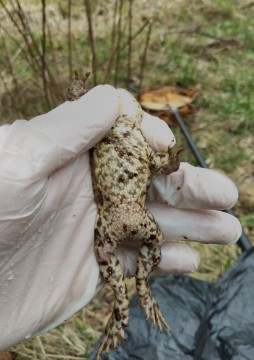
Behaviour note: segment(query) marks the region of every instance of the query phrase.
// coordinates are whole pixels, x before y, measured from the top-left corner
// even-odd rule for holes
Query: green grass
[[[250,213],[252,214],[245,215],[241,215],[240,218],[242,224],[246,226],[247,226],[253,230],[254,228],[254,213]]]

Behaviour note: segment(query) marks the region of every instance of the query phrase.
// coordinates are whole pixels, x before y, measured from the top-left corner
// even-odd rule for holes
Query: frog
[[[96,144],[92,150],[91,159],[91,167],[94,196],[98,212],[94,232],[94,251],[99,267],[100,275],[106,284],[110,286],[113,291],[115,300],[112,313],[107,323],[102,340],[97,352],[96,360],[101,360],[102,353],[105,351],[108,357],[111,349],[117,350],[118,342],[125,339],[125,329],[128,325],[130,303],[124,273],[116,252],[119,245],[131,241],[139,244],[139,254],[137,260],[137,269],[135,274],[136,288],[141,307],[145,312],[147,320],[152,320],[153,326],[157,326],[161,332],[164,328],[170,332],[170,327],[160,310],[157,302],[152,294],[148,284],[148,277],[156,269],[161,257],[161,246],[163,242],[163,234],[146,204],[147,194],[152,177],[162,174],[170,174],[178,170],[180,165],[179,155],[183,149],[179,149],[174,155],[170,147],[166,152],[155,151],[149,144],[142,133],[141,124],[143,117],[143,110],[137,100],[129,93],[124,90],[117,90],[119,94],[119,99],[121,103],[121,96],[127,96],[133,110],[130,114],[123,108],[112,127],[100,142]]]

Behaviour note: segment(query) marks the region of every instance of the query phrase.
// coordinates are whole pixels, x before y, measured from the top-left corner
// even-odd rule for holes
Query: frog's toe
[[[162,332],[163,326],[169,331],[171,330],[170,327],[164,317],[160,310],[156,301],[151,294],[149,290],[146,297],[142,297],[141,300],[141,305],[142,307],[145,311],[146,315],[146,319],[152,321],[154,327],[158,325],[160,332]]]
[[[104,350],[108,357],[111,349],[118,351],[118,344],[119,340],[125,340],[124,328],[128,325],[127,324],[128,319],[126,318],[117,320],[113,315],[110,319],[105,330],[104,336],[102,340],[101,344],[98,350],[96,360],[101,360],[101,355]]]

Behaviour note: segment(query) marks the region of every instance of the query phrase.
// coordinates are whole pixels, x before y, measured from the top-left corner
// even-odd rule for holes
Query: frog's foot
[[[107,356],[109,356],[110,349],[118,350],[117,347],[119,339],[120,340],[125,340],[124,330],[125,328],[128,324],[128,313],[123,313],[121,317],[120,312],[115,309],[106,327],[103,338],[98,350],[96,360],[101,360],[101,355],[104,350],[106,351]]]
[[[148,276],[155,268],[160,261],[161,253],[161,245],[163,237],[160,229],[153,220],[152,215],[150,215],[146,220],[148,233],[147,238],[143,242],[140,248],[140,251],[137,263],[136,282],[136,286],[140,301],[140,305],[145,311],[147,320],[151,320],[154,326],[158,326],[161,332],[163,325],[170,332],[170,327],[160,311],[157,303],[152,294],[148,284]]]
[[[159,167],[155,175],[156,176],[162,174],[166,174],[168,175],[179,170],[180,164],[180,155],[184,148],[180,148],[176,153],[173,153],[172,149],[169,147],[168,146],[168,151],[169,159],[168,163],[163,165]]]
[[[90,72],[87,72],[83,77],[79,78],[78,72],[74,71],[75,79],[69,87],[67,91],[66,98],[66,100],[71,101],[77,100],[87,92],[85,85],[86,81],[90,74]]]
[[[144,294],[139,293],[141,307],[143,308],[146,314],[146,319],[152,321],[154,327],[157,325],[159,328],[160,332],[162,332],[163,325],[169,332],[171,329],[160,310],[156,301],[152,295],[149,289],[147,289],[147,290]]]

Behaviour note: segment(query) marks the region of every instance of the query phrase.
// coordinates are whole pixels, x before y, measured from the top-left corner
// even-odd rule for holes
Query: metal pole
[[[201,167],[205,168],[209,168],[199,150],[195,144],[193,139],[185,124],[184,120],[181,117],[179,113],[177,108],[174,106],[168,105],[169,110],[172,112],[185,138],[188,144],[190,149]],[[252,248],[252,244],[243,229],[241,236],[238,241],[238,244],[242,250],[242,251],[246,251]],[[223,210],[229,214],[234,215],[234,211],[232,209]]]

